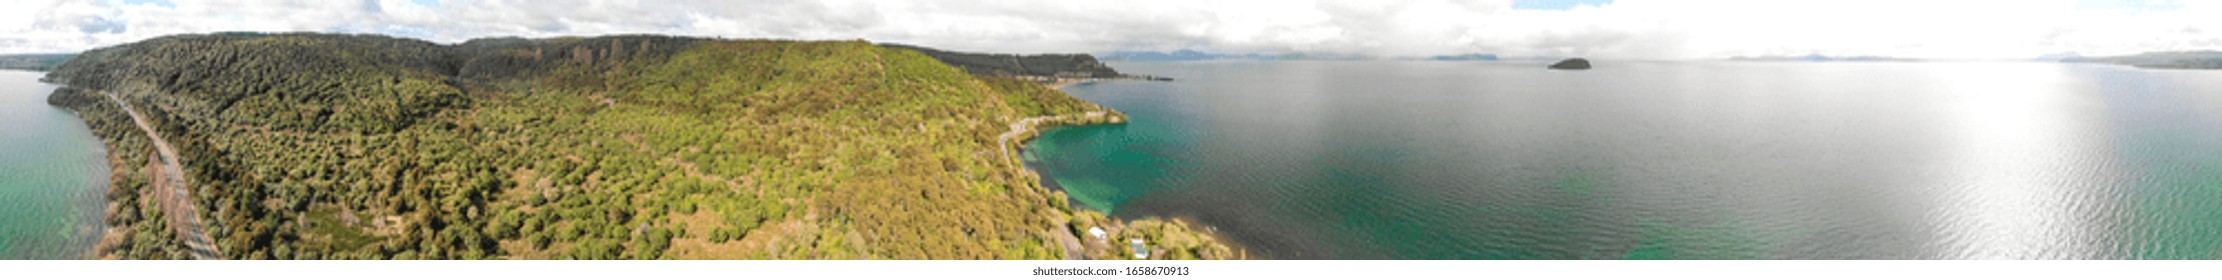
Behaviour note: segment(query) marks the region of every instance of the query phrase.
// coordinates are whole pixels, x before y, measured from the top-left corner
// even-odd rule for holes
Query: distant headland
[[[2222,69],[2222,51],[2210,51],[2151,52],[2132,55],[2105,57],[2073,57],[2060,59],[2061,62],[2090,63],[2105,63],[2127,65],[2142,68],[2167,69]]]
[[[887,43],[881,46],[917,51],[946,64],[960,68],[974,75],[1011,77],[1048,83],[1077,80],[1136,79],[1143,80],[1170,81],[1172,78],[1143,75],[1122,74],[1104,64],[1091,55],[1085,54],[1044,54],[1024,55],[956,52],[909,45]]]
[[[76,54],[18,54],[14,55],[0,55],[0,69],[39,71],[48,71],[57,67],[76,56]]]

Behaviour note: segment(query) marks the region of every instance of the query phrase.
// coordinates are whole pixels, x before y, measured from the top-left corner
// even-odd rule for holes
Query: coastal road
[[[1010,130],[997,136],[1001,158],[1008,162],[1012,162],[1018,160],[1010,155],[1012,150],[1017,148],[1009,145],[1009,142],[1018,135],[1031,128],[1035,123],[1052,118],[1061,116],[1045,116],[1041,117],[1034,117],[1023,119],[1017,122],[1010,124]]]
[[[205,234],[196,204],[191,201],[191,194],[181,168],[182,164],[175,151],[150,124],[147,119],[121,99],[113,94],[104,92],[102,94],[121,107],[150,138],[152,144],[156,147],[161,164],[162,180],[157,180],[158,192],[167,191],[169,195],[158,195],[173,228],[177,230],[185,242],[193,259],[204,260],[214,260],[221,259],[222,255]]]
[[[1033,117],[1024,119],[1010,124],[1010,131],[1003,133],[998,136],[998,144],[1001,150],[1002,157],[1007,161],[1016,163],[1018,159],[1012,157],[1011,151],[1018,148],[1010,145],[1010,141],[1020,134],[1032,129],[1036,125],[1045,121],[1060,120],[1077,117],[1100,118],[1104,116],[1106,112],[1100,111],[1092,111],[1079,115],[1065,115]]]

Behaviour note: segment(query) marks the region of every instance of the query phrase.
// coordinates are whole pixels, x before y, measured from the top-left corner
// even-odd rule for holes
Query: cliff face
[[[453,45],[378,36],[230,33],[170,36],[89,51],[49,73],[49,80],[65,85],[49,102],[78,111],[118,152],[113,201],[125,202],[109,220],[124,242],[102,253],[118,258],[178,258],[183,248],[157,222],[163,211],[128,207],[146,199],[135,195],[146,186],[144,140],[105,95],[114,95],[142,112],[180,154],[210,235],[227,259],[750,258],[1035,259],[1059,257],[1058,233],[1074,214],[1065,201],[998,157],[994,137],[1016,119],[1106,110],[1040,85],[1012,79],[971,75],[915,51],[854,42],[735,41],[653,36],[535,39],[484,39]],[[1025,69],[1091,77],[1117,74],[1085,57],[1039,57],[1014,60]]]
[[[1022,76],[1064,78],[1121,78],[1125,76],[1105,65],[1089,54],[1049,54],[1027,55],[995,54],[952,52],[922,47],[896,44],[883,44],[883,46],[917,51],[942,62],[955,66],[975,75],[1000,76]]]

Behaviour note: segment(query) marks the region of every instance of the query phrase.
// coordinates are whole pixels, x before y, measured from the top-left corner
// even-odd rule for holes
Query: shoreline
[[[1180,224],[1188,225],[1192,231],[1211,239],[1212,240],[1228,247],[1238,253],[1236,258],[1231,260],[1265,260],[1267,259],[1251,253],[1248,246],[1243,246],[1239,243],[1232,241],[1232,236],[1224,232],[1218,230],[1216,226],[1212,226],[1204,223],[1199,219],[1187,216],[1160,217],[1162,218]]]
[[[167,144],[145,124],[146,119],[111,92],[80,89],[43,80],[41,82],[56,86],[56,90],[48,95],[48,104],[61,108],[89,126],[99,119],[113,126],[93,126],[91,131],[104,154],[103,161],[110,171],[105,177],[108,184],[99,198],[102,230],[90,233],[95,242],[81,256],[85,260],[149,259],[221,259],[221,254],[202,229],[197,207],[189,201],[172,201],[190,198],[179,194],[192,191],[185,189],[181,163],[174,150],[162,150]],[[173,233],[180,247],[172,248],[165,246],[135,258],[119,255],[119,248],[129,248],[135,234],[154,234],[138,228],[153,222],[160,231]],[[137,211],[152,211],[161,214],[160,218],[147,217],[118,219]],[[145,183],[135,188],[126,190],[117,189],[126,181]],[[193,215],[170,215],[179,208],[192,209]]]
[[[1039,186],[1053,193],[1062,194],[1066,192],[1062,187],[1051,188],[1055,181],[1044,173],[1027,164],[1022,156],[1027,142],[1039,137],[1042,132],[1065,126],[1078,126],[1127,123],[1128,119],[1124,114],[1108,108],[1101,110],[1075,114],[1030,117],[1011,123],[1013,130],[998,138],[1012,138],[1006,143],[999,143],[1004,160],[1024,176],[1035,180]],[[1236,243],[1231,237],[1194,218],[1174,216],[1162,217],[1156,216],[1142,217],[1138,219],[1119,219],[1098,211],[1081,207],[1069,207],[1074,204],[1068,196],[1060,195],[1076,220],[1081,213],[1093,213],[1108,225],[1098,226],[1114,232],[1106,236],[1127,236],[1123,231],[1131,225],[1152,224],[1168,224],[1185,228],[1189,232],[1214,244],[1227,248],[1233,255],[1215,259],[1241,260],[1254,260],[1263,259],[1249,252],[1249,248]],[[1045,86],[1070,96],[1065,87],[1113,79],[1057,79],[1044,82]],[[1065,242],[1076,241],[1080,244],[1064,244],[1060,247],[1088,247],[1084,237],[1074,237],[1071,233],[1085,230],[1069,221],[1059,230]],[[1067,260],[1084,258],[1090,252],[1079,252],[1082,258],[1071,256],[1075,252],[1067,252]],[[1153,254],[1151,259],[1160,259],[1158,254]],[[1113,248],[1122,248],[1125,246],[1109,246]],[[1078,121],[1068,121],[1076,117]]]
[[[25,74],[39,76],[30,80],[32,85],[42,85],[50,87],[42,91],[27,91],[37,96],[35,103],[50,107],[63,113],[77,125],[84,128],[83,135],[99,156],[89,164],[98,166],[103,172],[87,173],[90,185],[87,189],[62,191],[75,194],[64,195],[67,206],[75,211],[65,213],[75,217],[65,219],[80,222],[76,223],[65,222],[63,228],[69,235],[58,250],[48,251],[30,251],[26,248],[15,248],[0,252],[28,260],[101,260],[100,248],[103,241],[109,237],[115,228],[107,223],[107,218],[114,209],[113,204],[106,195],[114,185],[111,174],[115,167],[108,161],[112,154],[108,145],[88,123],[87,118],[77,111],[70,108],[45,102],[52,92],[65,86],[44,81],[47,70],[14,68],[0,68],[0,72],[10,75]],[[23,255],[14,254],[27,252],[37,252]],[[37,255],[40,253],[51,253],[55,255]]]

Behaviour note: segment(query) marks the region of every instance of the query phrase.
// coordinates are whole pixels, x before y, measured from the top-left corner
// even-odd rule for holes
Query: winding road
[[[161,164],[162,179],[156,182],[168,182],[164,184],[156,184],[157,187],[167,186],[167,195],[157,195],[172,227],[177,230],[185,242],[193,259],[202,260],[215,260],[222,259],[222,255],[205,234],[196,204],[191,201],[191,194],[181,168],[182,164],[174,149],[165,141],[142,115],[114,94],[102,93],[107,97],[121,107],[150,138],[152,144],[156,147]]]
[[[1027,118],[1010,124],[1010,131],[998,135],[998,143],[1001,148],[1002,157],[1007,161],[1014,161],[1018,159],[1012,157],[1011,153],[1016,147],[1010,145],[1010,141],[1020,134],[1030,129],[1040,122],[1054,120],[1061,120],[1069,118],[1078,117],[1098,118],[1103,117],[1106,113],[1102,111],[1092,111],[1079,115],[1069,115],[1044,116]]]

